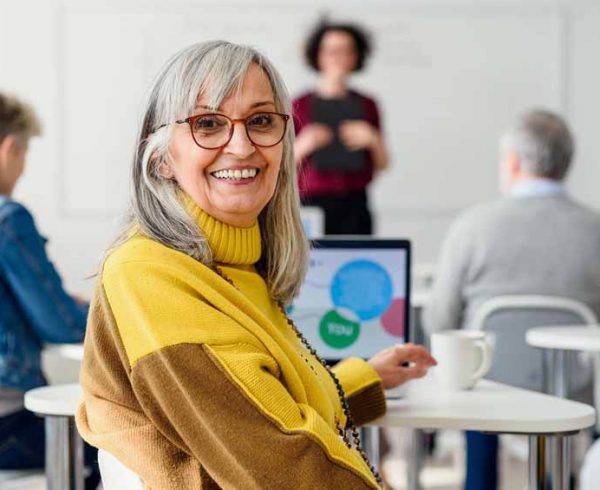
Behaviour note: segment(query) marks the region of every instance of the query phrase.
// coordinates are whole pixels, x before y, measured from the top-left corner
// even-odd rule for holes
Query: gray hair
[[[150,94],[137,143],[132,170],[132,195],[127,228],[116,244],[123,243],[136,228],[149,237],[186,254],[209,266],[213,264],[212,254],[206,238],[185,209],[178,196],[180,189],[175,181],[159,176],[159,166],[170,159],[168,148],[172,132],[171,122],[187,117],[195,110],[199,96],[209,96],[208,105],[218,107],[224,99],[241,88],[244,77],[250,65],[255,63],[262,68],[269,78],[278,112],[291,113],[290,97],[278,72],[266,58],[253,48],[222,41],[214,41],[191,45],[179,52],[168,61],[157,77]],[[289,123],[283,142],[283,156],[274,195],[258,217],[262,239],[262,255],[256,267],[264,277],[273,300],[289,303],[298,293],[307,268],[309,245],[302,226],[295,164],[293,156],[294,125]]]
[[[512,150],[516,152],[524,169],[533,174],[543,177],[556,180],[563,180],[568,172],[574,151],[574,141],[567,125],[563,118],[556,114],[545,110],[533,110],[523,115],[514,126],[504,136],[501,143],[501,148],[505,151]]]

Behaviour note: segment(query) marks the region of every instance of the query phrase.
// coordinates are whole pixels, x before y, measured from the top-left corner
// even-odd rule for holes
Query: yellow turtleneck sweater
[[[280,309],[270,298],[266,283],[253,267],[261,255],[260,227],[238,228],[217,221],[186,200],[187,209],[206,236],[219,269],[234,283],[230,284],[210,268],[184,254],[139,234],[133,237],[111,254],[106,261],[91,305],[81,377],[84,395],[76,417],[79,431],[87,442],[111,453],[142,478],[146,489],[302,489],[377,488],[376,482],[357,451],[346,447],[335,426],[346,422],[335,387],[328,373],[301,345]],[[354,357],[334,367],[347,395],[355,422],[361,423],[382,415],[386,409],[380,379],[368,363]]]

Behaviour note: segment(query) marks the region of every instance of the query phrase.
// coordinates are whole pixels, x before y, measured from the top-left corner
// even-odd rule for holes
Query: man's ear
[[[16,143],[16,138],[14,134],[10,134],[0,141],[0,166],[4,166],[8,160],[12,151],[14,150]]]
[[[520,176],[522,172],[522,168],[521,161],[516,151],[512,150],[509,150],[506,159],[510,176],[514,179]]]

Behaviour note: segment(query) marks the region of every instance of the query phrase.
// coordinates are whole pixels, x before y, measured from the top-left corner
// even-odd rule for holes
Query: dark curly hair
[[[371,52],[372,47],[371,44],[370,35],[362,28],[354,24],[336,23],[330,23],[326,21],[322,21],[316,27],[307,39],[304,52],[305,58],[309,66],[318,72],[319,71],[318,60],[318,54],[322,40],[325,34],[332,31],[341,31],[350,35],[353,39],[355,43],[357,55],[357,60],[356,65],[353,71],[357,72],[363,69],[367,58]]]

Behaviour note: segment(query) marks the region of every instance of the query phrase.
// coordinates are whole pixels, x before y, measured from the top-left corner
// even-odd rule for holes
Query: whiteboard
[[[482,7],[459,5],[451,8],[431,6],[419,8],[370,2],[362,5],[350,4],[330,9],[335,19],[358,20],[374,33],[375,51],[365,73],[355,77],[352,85],[377,99],[382,112],[384,131],[391,155],[391,169],[377,179],[370,194],[383,221],[400,216],[436,216],[493,196],[497,180],[497,141],[501,132],[517,113],[535,105],[559,109],[563,101],[564,43],[563,20],[559,11],[551,8]],[[59,68],[62,80],[61,153],[59,157],[65,184],[61,207],[66,215],[86,216],[113,215],[121,211],[127,199],[130,163],[143,101],[155,74],[170,54],[194,42],[218,38],[254,45],[266,53],[282,73],[293,95],[311,87],[315,78],[304,65],[301,54],[303,40],[319,13],[300,2],[260,3],[164,3],[148,6],[128,2],[92,6],[66,5],[60,16]],[[94,185],[81,186],[86,180]]]

